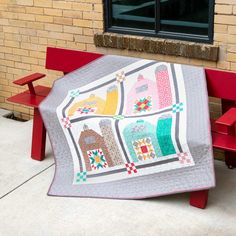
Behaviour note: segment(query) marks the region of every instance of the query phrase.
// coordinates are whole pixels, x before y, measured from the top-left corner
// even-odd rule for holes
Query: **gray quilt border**
[[[54,84],[52,91],[40,106],[41,114],[48,132],[53,149],[54,155],[57,155],[56,164],[57,168],[51,185],[48,194],[54,196],[100,197],[129,199],[142,198],[158,196],[180,192],[192,191],[211,188],[215,186],[215,181],[210,134],[208,103],[205,78],[204,69],[196,67],[182,65],[182,69],[187,93],[188,106],[192,106],[198,109],[198,113],[188,112],[188,126],[194,123],[194,129],[187,129],[187,135],[190,140],[189,147],[195,162],[195,166],[189,167],[187,171],[183,172],[179,169],[174,170],[120,181],[115,181],[110,183],[83,185],[71,185],[73,178],[73,167],[71,157],[67,150],[69,148],[63,137],[63,132],[57,119],[53,114],[56,110],[51,107],[57,107],[66,95],[67,91],[75,87],[84,86],[88,81],[91,82],[116,70],[140,60],[136,58],[123,57],[119,56],[105,56],[65,77],[65,80],[57,80]],[[106,71],[102,70],[104,64],[108,65]],[[96,68],[96,73],[93,72],[93,68]],[[202,119],[202,114],[204,114],[205,120]],[[199,97],[199,92],[204,91]],[[85,76],[87,80],[82,80]],[[67,89],[64,88],[67,84]],[[53,138],[56,135],[57,139]]]

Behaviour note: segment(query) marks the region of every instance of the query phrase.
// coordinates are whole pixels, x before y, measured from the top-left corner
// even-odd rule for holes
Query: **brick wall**
[[[214,44],[220,46],[219,62],[215,62],[163,55],[142,53],[133,51],[102,48],[96,48],[93,43],[93,35],[98,32],[103,32],[103,11],[102,0],[66,0],[62,1],[54,0],[0,0],[0,108],[21,112],[23,118],[28,119],[32,114],[32,110],[26,107],[14,105],[6,102],[6,98],[21,91],[23,89],[12,84],[13,80],[33,72],[41,72],[49,75],[39,83],[50,86],[55,78],[61,76],[59,72],[46,71],[44,68],[46,46],[53,46],[81,50],[94,51],[140,57],[203,66],[236,71],[236,0],[216,0],[215,14],[215,25]],[[211,99],[211,113],[212,117],[217,117],[220,113],[220,105],[218,99]]]
[[[13,80],[33,72],[40,72],[48,74],[47,78],[40,81],[41,84],[50,86],[55,78],[62,74],[44,70],[46,46],[51,46],[82,50],[95,51],[96,49],[93,43],[93,34],[102,30],[103,26],[102,0],[76,0],[72,1],[42,0],[0,0],[0,108],[12,110],[22,113],[22,118],[28,119],[32,113],[32,110],[26,107],[11,104],[6,102],[6,98],[19,92],[24,89],[13,85]]]

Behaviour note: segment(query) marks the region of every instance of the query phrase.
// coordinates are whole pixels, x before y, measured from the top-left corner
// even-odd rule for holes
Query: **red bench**
[[[47,75],[39,73],[35,73],[15,81],[13,83],[21,86],[28,85],[28,90],[7,99],[10,102],[16,103],[32,107],[34,108],[33,125],[32,142],[31,151],[31,155],[32,159],[40,161],[44,159],[45,155],[46,131],[40,114],[38,109],[39,105],[42,101],[49,93],[51,88],[39,85],[34,87],[33,82],[42,78]],[[70,50],[53,48],[48,47],[46,55],[46,69],[60,71],[66,74],[89,63],[90,62],[102,56],[101,54],[91,53],[87,53],[79,51]]]
[[[236,113],[236,73],[222,71],[209,69],[205,69],[209,96],[220,98],[222,101],[222,107],[223,115],[215,121],[211,121],[212,127],[213,147],[224,150],[225,152],[225,159],[226,165],[230,168],[236,167],[236,158],[235,154],[236,150],[236,135],[235,131]],[[8,101],[33,107],[34,109],[33,131],[31,157],[36,160],[43,160],[45,155],[45,151],[46,131],[38,109],[38,107],[42,100],[46,97],[50,90],[50,87],[38,86],[34,87],[32,83],[34,81],[44,77],[45,75],[40,73],[36,73],[18,80],[14,81],[14,83],[22,86],[27,84],[29,89],[28,90],[9,98]],[[104,55],[101,54],[55,48],[51,48],[47,48],[46,61],[46,69],[61,71],[65,74],[83,66],[96,59]],[[208,190],[204,190],[202,191],[192,192],[190,198],[190,204],[200,208],[205,208],[208,197]]]

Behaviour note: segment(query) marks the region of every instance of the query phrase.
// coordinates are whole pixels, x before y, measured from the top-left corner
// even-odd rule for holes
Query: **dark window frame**
[[[160,7],[160,0],[155,0],[156,11],[155,12],[155,33],[151,30],[139,29],[114,26],[111,25],[112,21],[112,2],[109,0],[104,0],[104,8],[105,28],[105,32],[117,33],[133,35],[142,36],[147,36],[168,39],[174,39],[187,41],[204,43],[213,44],[214,28],[214,12],[215,0],[209,0],[209,27],[208,36],[207,36],[192,34],[177,33],[164,31],[160,31],[160,15],[158,11],[159,11]]]

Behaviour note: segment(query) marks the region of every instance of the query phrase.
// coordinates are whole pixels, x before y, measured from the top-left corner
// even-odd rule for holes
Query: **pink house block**
[[[130,91],[129,92],[127,96],[127,103],[126,114],[133,114],[142,113],[159,109],[159,102],[156,82],[153,81],[145,78],[140,74],[137,79],[137,81]]]

